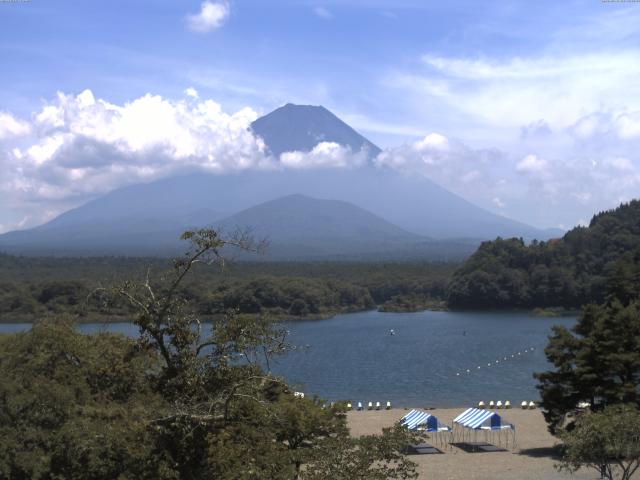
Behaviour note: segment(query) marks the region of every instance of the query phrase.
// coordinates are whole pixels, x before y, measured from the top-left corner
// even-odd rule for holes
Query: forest
[[[619,282],[629,274],[629,257],[640,245],[640,201],[634,200],[615,209],[594,215],[588,227],[579,226],[566,233],[563,238],[542,242],[535,241],[528,245],[521,239],[499,239],[483,243],[476,252],[454,273],[447,292],[447,301],[450,308],[512,309],[528,309],[540,307],[561,307],[567,309],[576,309],[587,303],[603,303],[607,294],[607,281]]]
[[[205,317],[219,315],[231,309],[239,313],[264,313],[275,319],[323,318],[337,314],[378,308],[385,311],[413,311],[428,308],[442,308],[448,282],[457,264],[417,262],[375,263],[339,262],[291,263],[232,261],[219,268],[194,268],[193,274],[181,286],[183,296],[195,305],[199,314]],[[123,303],[105,307],[94,292],[125,279],[142,279],[162,272],[170,266],[169,261],[157,258],[111,257],[86,258],[19,257],[0,254],[0,317],[3,322],[33,321],[44,316],[72,314],[81,322],[123,320],[131,315],[130,307]]]

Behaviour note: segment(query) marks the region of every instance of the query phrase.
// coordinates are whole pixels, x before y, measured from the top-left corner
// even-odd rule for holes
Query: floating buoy
[[[469,373],[470,373],[470,369],[467,369],[466,372]]]
[[[491,366],[491,363],[488,363],[487,366]]]
[[[456,373],[456,376],[460,376],[460,373]]]
[[[478,366],[477,369],[481,369],[481,366]]]

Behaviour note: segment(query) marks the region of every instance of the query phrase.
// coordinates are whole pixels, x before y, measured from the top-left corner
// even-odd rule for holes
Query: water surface
[[[385,313],[372,311],[338,316],[331,319],[287,323],[285,327],[290,330],[290,340],[300,348],[274,361],[273,370],[284,376],[300,390],[310,394],[317,394],[328,400],[350,399],[354,402],[390,401],[396,406],[423,406],[442,407],[467,405],[482,400],[509,400],[514,404],[539,398],[532,373],[549,368],[543,353],[552,325],[573,325],[575,318],[544,318],[525,313],[421,312],[415,313]],[[133,324],[96,324],[80,324],[79,329],[87,334],[106,330],[136,337],[138,330]],[[28,324],[0,324],[0,332],[13,332],[30,328]]]

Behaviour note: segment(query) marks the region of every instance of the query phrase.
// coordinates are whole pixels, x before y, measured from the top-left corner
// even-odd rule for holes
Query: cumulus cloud
[[[333,142],[321,142],[316,145],[312,151],[307,153],[301,152],[286,152],[280,155],[280,162],[283,166],[296,169],[317,168],[351,168],[363,165],[367,160],[366,151],[352,152],[350,149]]]
[[[20,136],[28,134],[30,131],[30,127],[28,123],[15,117],[7,112],[0,112],[0,140],[12,137]]]
[[[473,183],[485,185],[494,179],[498,173],[495,169],[501,165],[502,153],[496,150],[490,150],[486,149],[474,150],[458,140],[450,138],[438,133],[433,132],[412,143],[406,143],[398,147],[386,149],[376,158],[375,163],[379,166],[384,166],[402,170],[418,172],[451,190],[468,196],[468,184]]]
[[[215,1],[204,1],[201,5],[200,11],[196,14],[187,15],[186,20],[188,28],[197,33],[206,33],[219,28],[226,22],[230,14],[230,8],[229,3],[225,0],[219,0]]]
[[[77,95],[58,93],[55,99],[33,114],[31,122],[25,124],[8,122],[11,134],[24,134],[19,138],[5,136],[0,144],[0,193],[5,208],[30,208],[28,224],[36,223],[42,216],[43,204],[55,214],[87,199],[127,184],[155,179],[163,176],[196,170],[222,172],[252,168],[275,168],[274,160],[266,155],[264,143],[248,130],[250,123],[258,117],[250,107],[231,114],[223,112],[219,104],[211,100],[200,100],[191,96],[188,102],[184,100],[172,101],[150,93],[123,105],[117,105],[102,99],[96,99],[89,89]]]
[[[186,96],[196,99],[199,98],[199,94],[198,94],[197,90],[192,87],[186,88],[184,92]]]

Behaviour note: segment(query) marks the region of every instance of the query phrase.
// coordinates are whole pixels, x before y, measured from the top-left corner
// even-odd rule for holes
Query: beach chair
[[[530,401],[528,405],[529,409],[536,409],[536,404],[532,401]]]
[[[347,402],[346,407],[348,410],[352,410],[352,406],[351,402]]]
[[[506,400],[504,404],[504,408],[506,409],[510,409],[511,408],[511,404],[509,400]]]
[[[379,401],[377,403],[376,401],[375,408],[376,410],[380,410],[381,409],[381,405]]]
[[[390,410],[391,408],[391,403],[392,402],[388,401],[386,403],[386,410]]]
[[[368,402],[368,407],[367,405],[368,410],[372,410],[373,408],[373,404],[372,402]]]
[[[358,402],[357,406],[357,410],[360,411],[364,410],[363,409],[363,407],[362,402]]]
[[[503,407],[502,401],[497,401],[496,406],[497,409],[502,409]]]
[[[484,401],[479,401],[478,406],[479,409],[483,409],[485,408],[485,404]]]
[[[494,401],[490,401],[489,404],[489,409],[493,409],[495,406],[495,405]]]
[[[524,401],[522,401],[521,406],[522,409],[526,409],[528,408],[528,404],[526,400]]]

